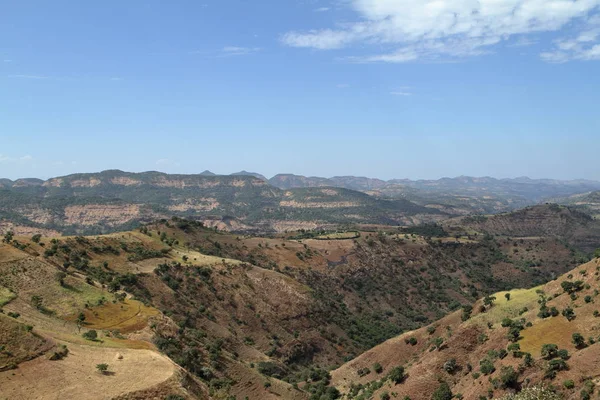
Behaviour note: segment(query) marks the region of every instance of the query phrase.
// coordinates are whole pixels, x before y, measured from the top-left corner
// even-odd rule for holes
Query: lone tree
[[[486,296],[483,300],[484,305],[488,307],[491,307],[496,299],[496,297],[494,296]]]
[[[96,368],[100,373],[105,374],[108,372],[109,366],[109,365],[105,363],[101,363],[96,365]]]
[[[95,330],[91,330],[86,332],[82,335],[85,339],[92,341],[96,341],[98,337],[97,331]]]
[[[510,293],[507,293],[504,295],[507,301],[510,301],[511,295]]]
[[[585,346],[585,338],[579,333],[573,333],[572,336],[572,342],[577,348],[581,348]]]
[[[388,377],[391,381],[397,384],[401,383],[405,378],[405,370],[403,366],[398,366],[393,368],[391,368],[393,369],[389,372]]]

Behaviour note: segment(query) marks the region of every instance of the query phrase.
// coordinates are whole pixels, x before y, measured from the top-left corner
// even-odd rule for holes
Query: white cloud
[[[539,54],[544,61],[555,63],[563,63],[572,60],[581,60],[585,61],[592,60],[600,60],[600,16],[595,16],[587,20],[582,24],[582,28],[577,34],[570,37],[564,37],[554,41],[554,49]]]
[[[396,96],[411,96],[412,94],[413,93],[402,91],[393,91],[389,94]]]
[[[239,56],[252,54],[261,51],[261,48],[257,47],[247,47],[229,46],[225,46],[221,51],[220,55],[223,56]]]
[[[316,12],[326,12],[330,10],[330,8],[328,7],[321,7],[314,10]]]
[[[489,47],[518,35],[524,40],[524,36],[542,32],[557,31],[576,20],[596,13],[600,0],[348,0],[348,3],[357,14],[356,22],[344,23],[334,28],[285,33],[281,39],[285,45],[323,50],[338,49],[354,45],[368,45],[391,48],[387,52],[359,58],[355,57],[350,60],[368,62],[407,62],[421,59],[458,58],[491,52]]]

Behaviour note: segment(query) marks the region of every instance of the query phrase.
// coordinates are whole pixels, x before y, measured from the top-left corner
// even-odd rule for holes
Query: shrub
[[[443,368],[446,372],[451,373],[452,373],[456,370],[457,366],[457,364],[456,359],[452,358],[444,363]]]
[[[383,372],[383,368],[380,363],[375,363],[373,366],[373,370],[378,374],[382,373]]]
[[[388,392],[384,392],[380,394],[380,399],[383,400],[390,400],[390,396]]]
[[[81,335],[86,339],[91,341],[95,341],[98,339],[98,335],[96,330],[90,330]]]
[[[572,342],[577,348],[581,348],[585,346],[585,338],[579,333],[573,333],[572,336]]]
[[[388,375],[388,379],[389,379],[396,384],[400,383],[404,380],[405,376],[405,372],[404,367],[400,366],[395,366],[397,367],[392,368]]]
[[[551,359],[557,357],[558,353],[558,346],[554,344],[545,344],[542,346],[541,353],[542,357],[546,359]]]
[[[495,368],[493,362],[486,358],[480,361],[480,372],[484,374],[484,375],[488,375],[494,372]]]
[[[441,382],[440,386],[439,386],[433,394],[431,399],[434,400],[450,400],[454,397],[449,386],[446,382]]]
[[[514,387],[518,384],[518,374],[512,366],[505,366],[501,368],[500,375],[500,381],[503,388]]]
[[[109,365],[105,363],[101,363],[96,365],[96,368],[100,373],[105,374],[108,372],[109,366]]]
[[[566,380],[563,382],[563,386],[567,389],[573,389],[575,386],[575,384],[573,380]]]

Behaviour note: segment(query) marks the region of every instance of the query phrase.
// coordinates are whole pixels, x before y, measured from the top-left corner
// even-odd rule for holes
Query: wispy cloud
[[[52,79],[48,76],[38,75],[16,74],[14,75],[8,75],[9,78],[24,79],[41,80],[48,79]]]
[[[579,60],[583,61],[596,60],[600,60],[600,14],[585,21],[581,29],[576,36],[568,37],[564,37],[553,41],[554,47],[551,51],[541,52],[540,56],[543,60],[552,63],[563,63],[572,60]]]
[[[287,32],[280,37],[283,44],[294,47],[330,50],[358,46],[362,49],[375,48],[388,50],[365,56],[345,57],[348,62],[375,62],[402,63],[420,60],[434,61],[459,59],[493,52],[493,46],[518,36],[517,45],[532,45],[530,36],[545,32],[558,32],[568,25],[597,14],[600,0],[519,0],[485,1],[452,0],[438,1],[408,0],[347,0],[348,7],[357,13],[356,22],[345,22],[329,28],[313,30]],[[580,57],[590,59],[596,56],[596,48],[588,47]]]
[[[411,96],[412,94],[413,93],[402,91],[393,91],[389,94],[396,96]]]
[[[316,12],[326,12],[330,10],[330,8],[328,7],[320,7],[313,10]]]
[[[220,55],[225,57],[230,56],[240,56],[253,54],[261,51],[262,49],[258,47],[248,47],[230,46],[226,46],[221,50]]]
[[[2,154],[0,154],[0,162],[1,164],[22,163],[28,163],[33,161],[33,157],[30,155],[26,155],[18,157],[10,156]]]

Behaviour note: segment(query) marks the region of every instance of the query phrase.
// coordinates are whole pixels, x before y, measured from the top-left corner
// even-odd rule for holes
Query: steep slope
[[[35,238],[27,237],[8,238],[11,244],[0,246],[0,285],[9,290],[0,292],[9,302],[3,310],[21,315],[17,320],[34,327],[32,331],[85,355],[90,342],[81,337],[82,332],[93,329],[101,332],[102,347],[149,351],[155,347],[183,368],[176,373],[179,391],[206,393],[217,398],[233,395],[255,399],[278,398],[302,399],[326,391],[327,369],[354,357],[393,336],[435,320],[484,294],[526,283],[530,285],[559,275],[576,262],[576,254],[555,239],[532,238],[515,241],[484,236],[451,237],[438,226],[423,226],[405,230],[391,229],[374,232],[297,232],[270,237],[240,236],[207,228],[196,222],[177,219],[150,224],[137,231],[90,237]],[[22,380],[30,380],[29,365],[38,366],[37,361],[23,365]],[[77,321],[81,315],[86,323],[78,333]],[[155,385],[172,387],[166,380]],[[290,383],[297,383],[300,389],[294,389]]]
[[[455,395],[461,394],[463,399],[494,398],[536,384],[550,384],[570,398],[594,392],[596,384],[595,379],[600,373],[597,360],[600,355],[600,345],[596,344],[598,337],[598,276],[600,269],[600,260],[596,259],[549,283],[532,289],[497,293],[492,297],[478,301],[473,306],[447,316],[431,325],[390,340],[360,356],[332,372],[332,384],[347,394],[347,398],[378,398],[386,392],[400,398],[407,396],[414,400],[429,399],[444,381]]]

